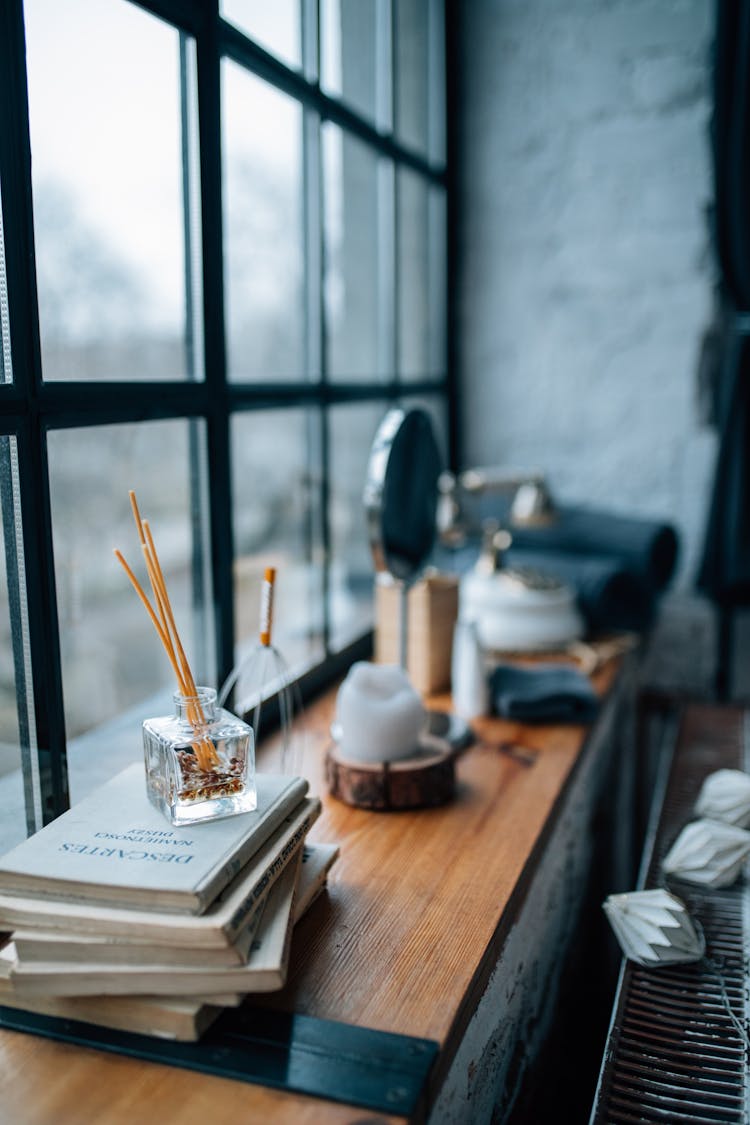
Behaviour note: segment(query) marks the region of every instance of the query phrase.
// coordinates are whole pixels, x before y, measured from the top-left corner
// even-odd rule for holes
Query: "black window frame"
[[[401,398],[438,398],[446,404],[451,455],[456,435],[456,389],[449,362],[439,377],[400,380],[395,367],[388,381],[348,383],[327,379],[324,347],[321,380],[282,384],[271,382],[236,383],[228,381],[225,345],[220,76],[222,59],[229,58],[316,114],[320,124],[330,121],[400,167],[408,168],[446,193],[448,219],[452,208],[446,162],[434,163],[400,143],[393,131],[384,131],[339,100],[326,94],[307,68],[292,70],[220,16],[218,0],[127,0],[193,38],[196,44],[201,202],[204,380],[179,382],[43,382],[36,281],[23,0],[0,0],[0,177],[13,382],[0,385],[0,432],[15,438],[17,446],[31,677],[30,693],[16,682],[22,744],[25,729],[35,724],[37,753],[42,819],[45,823],[70,806],[46,435],[52,430],[164,419],[204,419],[206,428],[212,581],[216,616],[213,624],[219,683],[228,675],[235,660],[230,422],[235,414],[271,408],[318,407],[321,420],[323,535],[326,575],[330,560],[326,507],[329,487],[326,414],[330,407],[349,403],[396,402]],[[371,635],[366,635],[343,652],[331,653],[325,624],[325,661],[298,681],[302,698],[309,698],[370,649]],[[316,0],[300,0],[304,49],[317,51],[318,7]],[[23,713],[27,699],[33,699],[25,727]],[[321,207],[319,184],[312,199]],[[324,313],[321,300],[319,310],[323,334]],[[447,242],[448,269],[453,251]]]

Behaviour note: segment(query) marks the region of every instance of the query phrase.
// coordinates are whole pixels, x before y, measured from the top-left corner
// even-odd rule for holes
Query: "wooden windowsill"
[[[306,709],[303,772],[323,801],[323,812],[310,838],[340,844],[341,856],[331,872],[328,894],[321,897],[295,930],[289,981],[284,991],[260,1002],[295,1012],[438,1041],[441,1050],[428,1099],[433,1099],[487,982],[526,893],[563,798],[587,742],[587,728],[576,726],[526,726],[488,718],[475,724],[477,741],[459,758],[457,799],[445,807],[411,812],[368,812],[345,805],[326,794],[324,758],[335,701],[334,689]],[[8,1031],[0,1033],[1,1092],[8,1118],[29,1125],[111,1125],[156,1120],[165,1125],[210,1121],[212,1125],[241,1121],[332,1123],[393,1120],[344,1106],[70,1046]],[[613,661],[594,677],[597,690],[605,697],[617,681],[621,661]],[[518,744],[538,753],[533,765],[525,765],[497,748],[502,743]],[[449,697],[430,699],[432,707],[449,710]]]

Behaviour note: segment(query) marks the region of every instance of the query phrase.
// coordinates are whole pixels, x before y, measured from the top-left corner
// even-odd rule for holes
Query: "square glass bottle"
[[[171,716],[144,720],[143,733],[147,791],[150,800],[175,825],[186,825],[254,810],[257,803],[254,754],[254,735],[250,726],[216,704],[216,690],[198,686],[195,696],[174,695],[175,713]]]

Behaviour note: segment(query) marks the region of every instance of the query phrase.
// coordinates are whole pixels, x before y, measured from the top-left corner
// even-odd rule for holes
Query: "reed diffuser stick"
[[[160,623],[141,585],[119,550],[115,549],[114,554],[122,566],[147,611],[156,631],[160,638],[174,670],[181,692],[187,694],[180,670],[169,639],[164,632]]]
[[[150,556],[153,563],[157,584],[164,611],[169,623],[185,681],[192,695],[196,694],[195,683],[176,626],[164,578],[149,523],[144,519],[143,528]]]
[[[180,694],[187,698],[187,716],[199,736],[192,744],[200,770],[211,770],[219,762],[214,743],[200,731],[205,723],[205,717],[198,697],[194,678],[178,632],[157,550],[148,520],[142,519],[134,490],[128,493],[154,601],[152,605],[137,578],[119,550],[114,552],[144,606],[164,648],[176,677]]]

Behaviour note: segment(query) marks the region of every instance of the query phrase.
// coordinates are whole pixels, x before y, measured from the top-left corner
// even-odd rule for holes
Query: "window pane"
[[[2,207],[0,204],[0,383],[12,383],[13,377],[10,343],[10,330],[7,281],[5,261],[5,248]]]
[[[428,62],[429,58],[428,16],[429,0],[399,0],[394,5],[395,73],[395,129],[399,140],[422,153],[427,153],[429,138]]]
[[[17,448],[15,438],[0,435],[0,510],[2,517],[3,544],[0,550],[0,813],[0,850],[7,850],[41,826],[41,810],[36,757],[36,744],[26,604],[25,572],[18,489]]]
[[[375,121],[378,105],[377,59],[378,55],[378,0],[321,0],[320,12],[321,85],[325,92],[341,99],[368,118]]]
[[[250,705],[250,697],[262,688],[277,662],[273,659],[261,662],[257,658],[261,586],[265,567],[276,567],[272,643],[287,665],[298,673],[323,657],[323,557],[320,502],[320,423],[318,411],[292,409],[236,415],[231,423],[235,557],[234,577],[236,606],[237,659],[242,669],[235,695],[235,706]]]
[[[299,68],[301,64],[301,45],[300,0],[275,0],[271,3],[266,0],[221,0],[222,15],[265,49],[290,66]]]
[[[302,107],[227,60],[222,68],[224,151],[224,211],[226,320],[228,339],[228,367],[230,380],[295,381],[305,378],[304,349],[304,250],[302,190]]]
[[[326,351],[329,377],[341,381],[363,381],[381,379],[390,368],[387,317],[388,295],[392,295],[392,281],[386,277],[388,239],[379,202],[379,161],[365,145],[347,136],[337,126],[327,125],[323,131],[324,221],[325,270],[324,277],[324,301],[326,320]]]
[[[429,367],[429,259],[428,192],[427,181],[408,170],[400,169],[397,177],[398,245],[399,278],[398,289],[398,308],[399,374],[405,378],[426,378]]]
[[[429,155],[432,161],[444,166],[446,158],[445,55],[445,9],[444,0],[428,0],[429,13],[428,18],[429,52],[428,72],[429,108]]]
[[[329,522],[330,526],[331,558],[329,595],[331,616],[331,648],[340,650],[372,626],[374,567],[368,539],[363,502],[363,493],[372,440],[387,409],[384,403],[336,406],[329,410],[330,476]]]
[[[172,712],[171,695],[176,687],[174,674],[154,628],[112,551],[119,548],[146,590],[148,585],[127,491],[135,489],[142,516],[150,522],[182,641],[197,683],[214,683],[214,661],[206,639],[205,614],[213,607],[202,533],[206,526],[204,479],[205,439],[203,423],[181,420],[51,432],[48,439],[54,546],[66,724],[72,799],[80,799],[95,781],[103,780],[142,755],[141,724],[144,718]]]
[[[399,283],[398,292],[398,372],[406,380],[444,377],[446,373],[445,220],[444,191],[431,186],[427,180],[408,170],[400,169],[397,182]]]
[[[442,0],[397,0],[393,5],[394,33],[394,71],[395,133],[400,142],[429,158],[436,164],[443,164],[445,159],[444,51],[444,6]]]
[[[200,301],[195,292],[200,274],[199,241],[193,219],[199,201],[186,202],[195,183],[190,155],[183,173],[182,140],[189,151],[194,137],[195,87],[193,43],[180,60],[180,33],[134,6],[118,0],[68,0],[63,20],[56,0],[27,0],[25,7],[27,41],[35,232],[43,367],[45,379],[181,379],[198,377],[201,348],[193,338]],[[186,100],[183,122],[181,90]]]
[[[447,373],[447,266],[446,201],[444,189],[430,187],[428,203],[429,223],[429,264],[428,268],[429,290],[429,321],[430,325],[428,345],[428,372],[433,377],[444,378]]]

